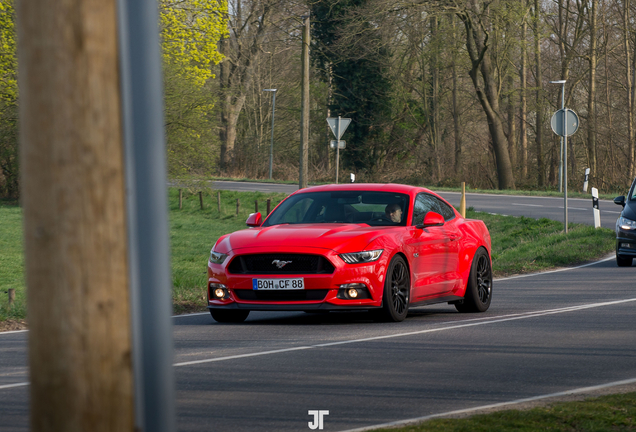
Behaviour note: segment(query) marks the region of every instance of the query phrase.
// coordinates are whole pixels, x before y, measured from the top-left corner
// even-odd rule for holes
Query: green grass
[[[265,213],[267,198],[271,199],[271,209],[284,198],[285,194],[221,191],[222,202],[219,214],[217,202],[217,191],[203,188],[204,210],[200,209],[199,190],[195,187],[183,188],[183,209],[178,208],[178,189],[172,187],[169,192],[171,257],[174,313],[182,313],[205,309],[206,263],[211,247],[221,235],[246,228],[245,221],[249,213],[254,212],[257,200],[260,212]],[[524,217],[498,216],[468,210],[467,217],[484,220],[491,233],[493,250],[493,269],[496,276],[532,272],[590,261],[603,256],[614,250],[614,232],[606,229],[595,229],[582,225],[570,224],[568,236],[562,233],[562,223],[546,219],[536,220]],[[22,219],[21,209],[15,205],[0,203],[0,321],[24,319],[26,314],[25,285],[23,276]],[[12,308],[8,308],[8,298],[6,291],[10,288],[16,288],[16,301]],[[240,200],[239,216],[236,216],[236,199]]]
[[[258,201],[259,211],[266,214],[266,199],[271,199],[271,210],[287,195],[283,194],[273,194],[225,191],[221,191],[221,212],[219,213],[216,191],[203,193],[205,209],[201,210],[198,191],[185,191],[181,210],[179,210],[177,189],[171,188],[169,192],[171,254],[172,258],[173,297],[174,311],[178,313],[204,309],[206,298],[205,288],[207,279],[206,272],[208,259],[211,248],[218,238],[227,233],[247,228],[245,224],[248,214],[255,212],[255,201]],[[239,216],[236,216],[236,199],[240,199]]]
[[[613,251],[615,247],[615,234],[612,230],[603,228],[595,229],[593,227],[580,224],[569,224],[567,236],[563,231],[563,223],[544,218],[537,220],[531,218],[493,215],[468,209],[466,217],[483,220],[491,233],[493,270],[496,277],[514,274],[527,273],[588,262],[603,256]]]
[[[619,431],[636,430],[636,393],[626,393],[599,397],[581,401],[554,403],[544,407],[527,410],[508,410],[487,414],[475,415],[467,418],[457,419],[438,419],[430,420],[420,424],[406,427],[377,430],[387,432],[476,432],[507,431],[524,432],[547,431]]]
[[[24,276],[24,261],[22,231],[22,209],[16,205],[0,203],[0,321],[25,319],[26,313],[26,298]],[[16,301],[10,308],[8,304],[8,289],[16,289]]]

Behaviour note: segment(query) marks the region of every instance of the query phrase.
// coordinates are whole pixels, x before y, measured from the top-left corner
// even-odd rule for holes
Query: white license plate
[[[286,278],[284,279],[253,279],[253,290],[297,290],[304,289],[304,278]]]

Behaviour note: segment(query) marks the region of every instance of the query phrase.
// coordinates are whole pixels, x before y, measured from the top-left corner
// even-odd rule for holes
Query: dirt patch
[[[24,330],[28,329],[26,320],[8,320],[4,321],[0,321],[0,332],[13,331],[20,330]]]

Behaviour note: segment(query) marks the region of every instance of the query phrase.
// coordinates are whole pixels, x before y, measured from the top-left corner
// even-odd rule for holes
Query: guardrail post
[[[267,206],[266,211],[267,209],[267,215],[269,215],[271,207],[271,200],[269,197],[267,200]]]
[[[204,209],[202,193],[203,192],[199,191],[200,207],[202,211]]]
[[[15,289],[11,288],[9,289],[8,290],[8,304],[9,308],[11,308],[15,301]]]
[[[182,189],[179,189],[179,208],[181,211],[182,207],[182,200],[183,196]]]

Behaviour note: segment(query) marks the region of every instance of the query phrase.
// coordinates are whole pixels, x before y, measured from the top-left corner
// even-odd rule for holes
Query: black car
[[[627,196],[620,196],[614,199],[615,203],[623,206],[622,212],[616,223],[616,234],[617,238],[616,249],[616,259],[617,265],[622,267],[631,266],[633,258],[636,257],[636,179],[634,179]]]

